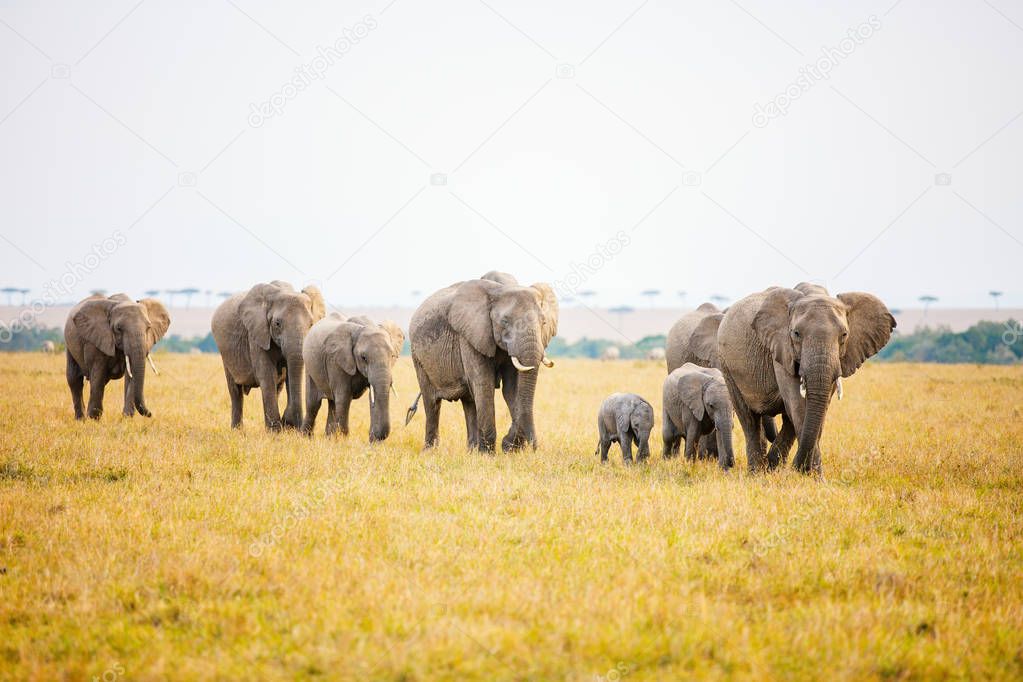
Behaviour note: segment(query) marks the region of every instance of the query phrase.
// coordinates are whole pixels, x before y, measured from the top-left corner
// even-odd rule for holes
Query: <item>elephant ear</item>
[[[340,323],[327,337],[324,343],[324,350],[330,361],[339,365],[346,374],[354,376],[357,371],[354,349],[357,341],[365,327],[349,322]]]
[[[691,335],[689,345],[690,349],[700,360],[702,365],[712,367],[718,365],[718,330],[724,313],[717,312],[706,316],[699,322]]]
[[[448,324],[477,351],[487,357],[494,357],[497,347],[491,315],[491,303],[490,292],[501,286],[486,280],[470,280],[459,285],[450,303],[448,311]]]
[[[774,360],[780,364],[790,376],[796,374],[794,349],[790,337],[790,305],[803,296],[800,292],[782,287],[773,287],[768,289],[759,310],[754,317],[752,326],[759,339],[770,351]]]
[[[557,335],[559,316],[559,304],[555,293],[552,287],[546,283],[536,283],[531,286],[541,293],[541,310],[543,318],[543,323],[541,327],[542,341],[544,349],[553,337]]]
[[[165,307],[158,300],[151,298],[147,298],[137,301],[143,307],[150,322],[151,326],[147,331],[147,342],[150,348],[154,345],[165,335],[169,328],[170,322],[169,314]]]
[[[866,359],[874,355],[887,344],[897,323],[893,316],[883,302],[871,294],[859,292],[840,293],[837,298],[846,305],[849,334],[841,360],[842,373],[843,377],[849,377],[861,366]]]
[[[692,372],[685,375],[679,382],[680,394],[681,399],[684,405],[689,408],[697,419],[702,420],[705,414],[703,395],[704,386],[708,379],[707,377],[698,372]]]
[[[242,321],[249,335],[250,340],[255,342],[258,347],[265,351],[269,350],[271,344],[270,327],[267,315],[269,303],[281,291],[280,283],[260,284],[253,286],[240,303],[240,308]]]
[[[82,304],[79,310],[74,316],[73,321],[82,338],[99,348],[105,355],[113,357],[115,353],[115,341],[109,317],[109,311],[119,302],[101,298],[87,300]]]
[[[319,288],[314,285],[308,285],[301,291],[308,296],[311,302],[310,310],[312,314],[313,324],[324,318],[326,311],[325,301]]]
[[[399,357],[404,344],[405,335],[401,328],[395,323],[389,320],[385,320],[378,325],[387,332],[390,338],[392,350],[392,356],[395,360]]]

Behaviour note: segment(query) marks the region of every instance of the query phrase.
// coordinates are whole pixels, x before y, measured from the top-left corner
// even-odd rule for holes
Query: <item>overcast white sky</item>
[[[894,307],[912,307],[921,293],[937,296],[941,306],[988,306],[990,289],[1004,290],[1003,307],[1023,306],[1023,154],[1023,2],[1008,0],[843,2],[742,0],[735,2],[469,0],[281,3],[262,0],[75,2],[0,2],[0,286],[32,288],[35,295],[117,230],[126,241],[72,286],[76,300],[95,288],[139,294],[148,289],[238,290],[273,278],[317,283],[338,304],[416,304],[424,293],[497,267],[528,281],[560,281],[596,291],[596,305],[638,304],[642,289],[662,289],[664,304],[699,303],[713,293],[735,298],[772,284],[819,280],[834,291],[872,290]],[[802,89],[783,115],[754,126],[753,113],[798,80],[802,69],[865,23],[870,35],[834,61],[830,77]],[[252,125],[251,106],[268,100],[347,30],[365,34],[350,50],[258,127]],[[567,276],[621,230],[630,243],[580,282]]]

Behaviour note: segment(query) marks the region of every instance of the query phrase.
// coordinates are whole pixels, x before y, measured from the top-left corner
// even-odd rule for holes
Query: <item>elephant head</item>
[[[729,394],[722,374],[719,369],[703,368],[688,363],[682,367],[690,370],[679,381],[680,398],[698,420],[703,420],[707,415],[713,420],[717,434],[718,456],[723,468],[730,468],[734,462],[732,441],[733,409]]]
[[[546,346],[557,333],[559,306],[553,290],[546,282],[530,286],[504,285],[486,280],[476,280],[463,283],[452,301],[448,313],[448,322],[478,353],[493,359],[501,352],[505,353],[519,373],[515,402],[512,412],[514,434],[509,442],[527,441],[535,446],[535,431],[533,423],[533,402],[540,363],[552,368],[554,363],[545,356]]]
[[[326,340],[324,348],[329,357],[349,376],[362,375],[368,384],[371,417],[370,442],[387,439],[390,431],[389,399],[392,388],[392,367],[400,354],[404,341],[404,332],[390,320],[379,324],[354,322],[350,320],[339,325]]]
[[[865,360],[877,353],[889,340],[897,322],[882,301],[873,295],[860,292],[844,293],[834,297],[821,294],[807,294],[793,289],[775,288],[768,291],[753,321],[753,327],[759,338],[786,373],[800,382],[800,392],[806,401],[806,411],[795,461],[796,466],[807,472],[813,464],[810,454],[817,445],[832,393],[836,391],[842,396],[841,378],[851,376]]]
[[[151,413],[145,405],[144,390],[147,358],[155,371],[155,367],[149,354],[151,349],[164,335],[169,328],[170,318],[166,309],[159,301],[149,298],[133,301],[125,295],[118,295],[108,298],[96,298],[85,301],[72,319],[82,339],[92,344],[107,356],[124,359],[126,379],[129,383],[131,399],[135,409],[143,416],[150,417]]]
[[[304,365],[302,353],[302,344],[305,336],[313,324],[325,315],[325,306],[322,296],[316,286],[309,286],[298,293],[286,282],[275,281],[268,284],[256,284],[243,298],[239,307],[241,319],[248,334],[249,344],[264,352],[269,352],[274,346],[287,368],[288,404],[283,419],[284,425],[296,427],[300,426],[302,419],[302,380]]]

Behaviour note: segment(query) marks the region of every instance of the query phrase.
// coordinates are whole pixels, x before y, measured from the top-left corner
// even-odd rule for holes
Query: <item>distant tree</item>
[[[168,295],[168,307],[174,307],[174,296],[179,293],[179,290],[172,289],[168,289],[163,291]]]
[[[720,294],[715,294],[710,296],[710,300],[716,303],[722,308],[729,300],[729,298]]]
[[[648,298],[650,301],[650,307],[653,307],[654,300],[661,294],[661,291],[656,289],[649,289],[641,292],[641,295]]]
[[[7,300],[7,305],[9,306],[13,305],[11,297],[13,293],[19,293],[21,289],[14,287],[6,287],[0,290],[0,292],[6,294]]]
[[[685,301],[687,296],[687,292],[683,290],[681,290],[677,292],[678,297],[683,300],[683,304]]]
[[[596,295],[596,291],[592,290],[585,290],[577,292],[577,296],[584,299],[591,299]]]
[[[625,305],[610,308],[608,311],[618,316],[618,328],[621,329],[623,325],[624,316],[635,311],[632,307]]]
[[[178,293],[182,294],[186,296],[186,309],[190,307],[191,300],[193,295],[199,293],[200,291],[198,288],[190,287],[181,289]]]
[[[994,305],[996,312],[999,308],[998,299],[1003,295],[1003,291],[997,291],[993,290],[989,291],[989,295],[994,299]]]
[[[212,302],[211,298],[213,293],[212,290],[207,289],[204,293],[205,293],[206,299],[206,306],[207,308],[212,307]]]
[[[229,298],[232,294],[232,292],[226,291],[222,291],[217,294],[217,296],[224,299]]]
[[[926,318],[927,314],[930,304],[938,301],[939,299],[937,297],[930,295],[924,295],[920,296],[918,300],[924,305],[924,310],[923,317]]]
[[[160,293],[160,290],[152,289],[144,292],[145,296],[150,297],[148,298],[153,298],[157,297]]]
[[[21,295],[21,305],[25,305],[26,301],[26,297],[27,295],[30,291],[31,290],[26,288],[24,289],[20,289],[19,292]]]

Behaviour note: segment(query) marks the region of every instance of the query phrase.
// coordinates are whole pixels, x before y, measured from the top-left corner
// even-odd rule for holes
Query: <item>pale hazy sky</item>
[[[641,289],[661,289],[671,305],[683,289],[691,306],[716,293],[733,299],[769,285],[816,279],[837,291],[869,289],[894,307],[912,307],[920,294],[937,295],[942,306],[989,306],[988,290],[1004,290],[1003,307],[1023,306],[1023,2],[1008,0],[838,2],[671,2],[660,0],[619,2],[475,0],[280,3],[263,0],[76,2],[0,2],[0,285],[42,290],[64,275],[76,300],[95,287],[139,295],[146,289],[238,290],[269,279],[320,283],[330,301],[342,304],[418,303],[415,296],[497,267],[527,281],[557,281],[597,292],[596,305],[639,304]],[[66,263],[81,263],[94,246],[119,232],[121,244],[69,277]],[[754,121],[754,112],[790,88],[786,114]],[[317,59],[316,51],[355,36],[332,65]],[[592,255],[622,231],[629,237],[610,257]],[[283,106],[259,122],[252,106],[273,99]],[[828,78],[800,74],[823,58],[829,51]],[[601,266],[580,279],[568,275],[590,258]],[[298,77],[310,84],[281,98],[286,83]]]

